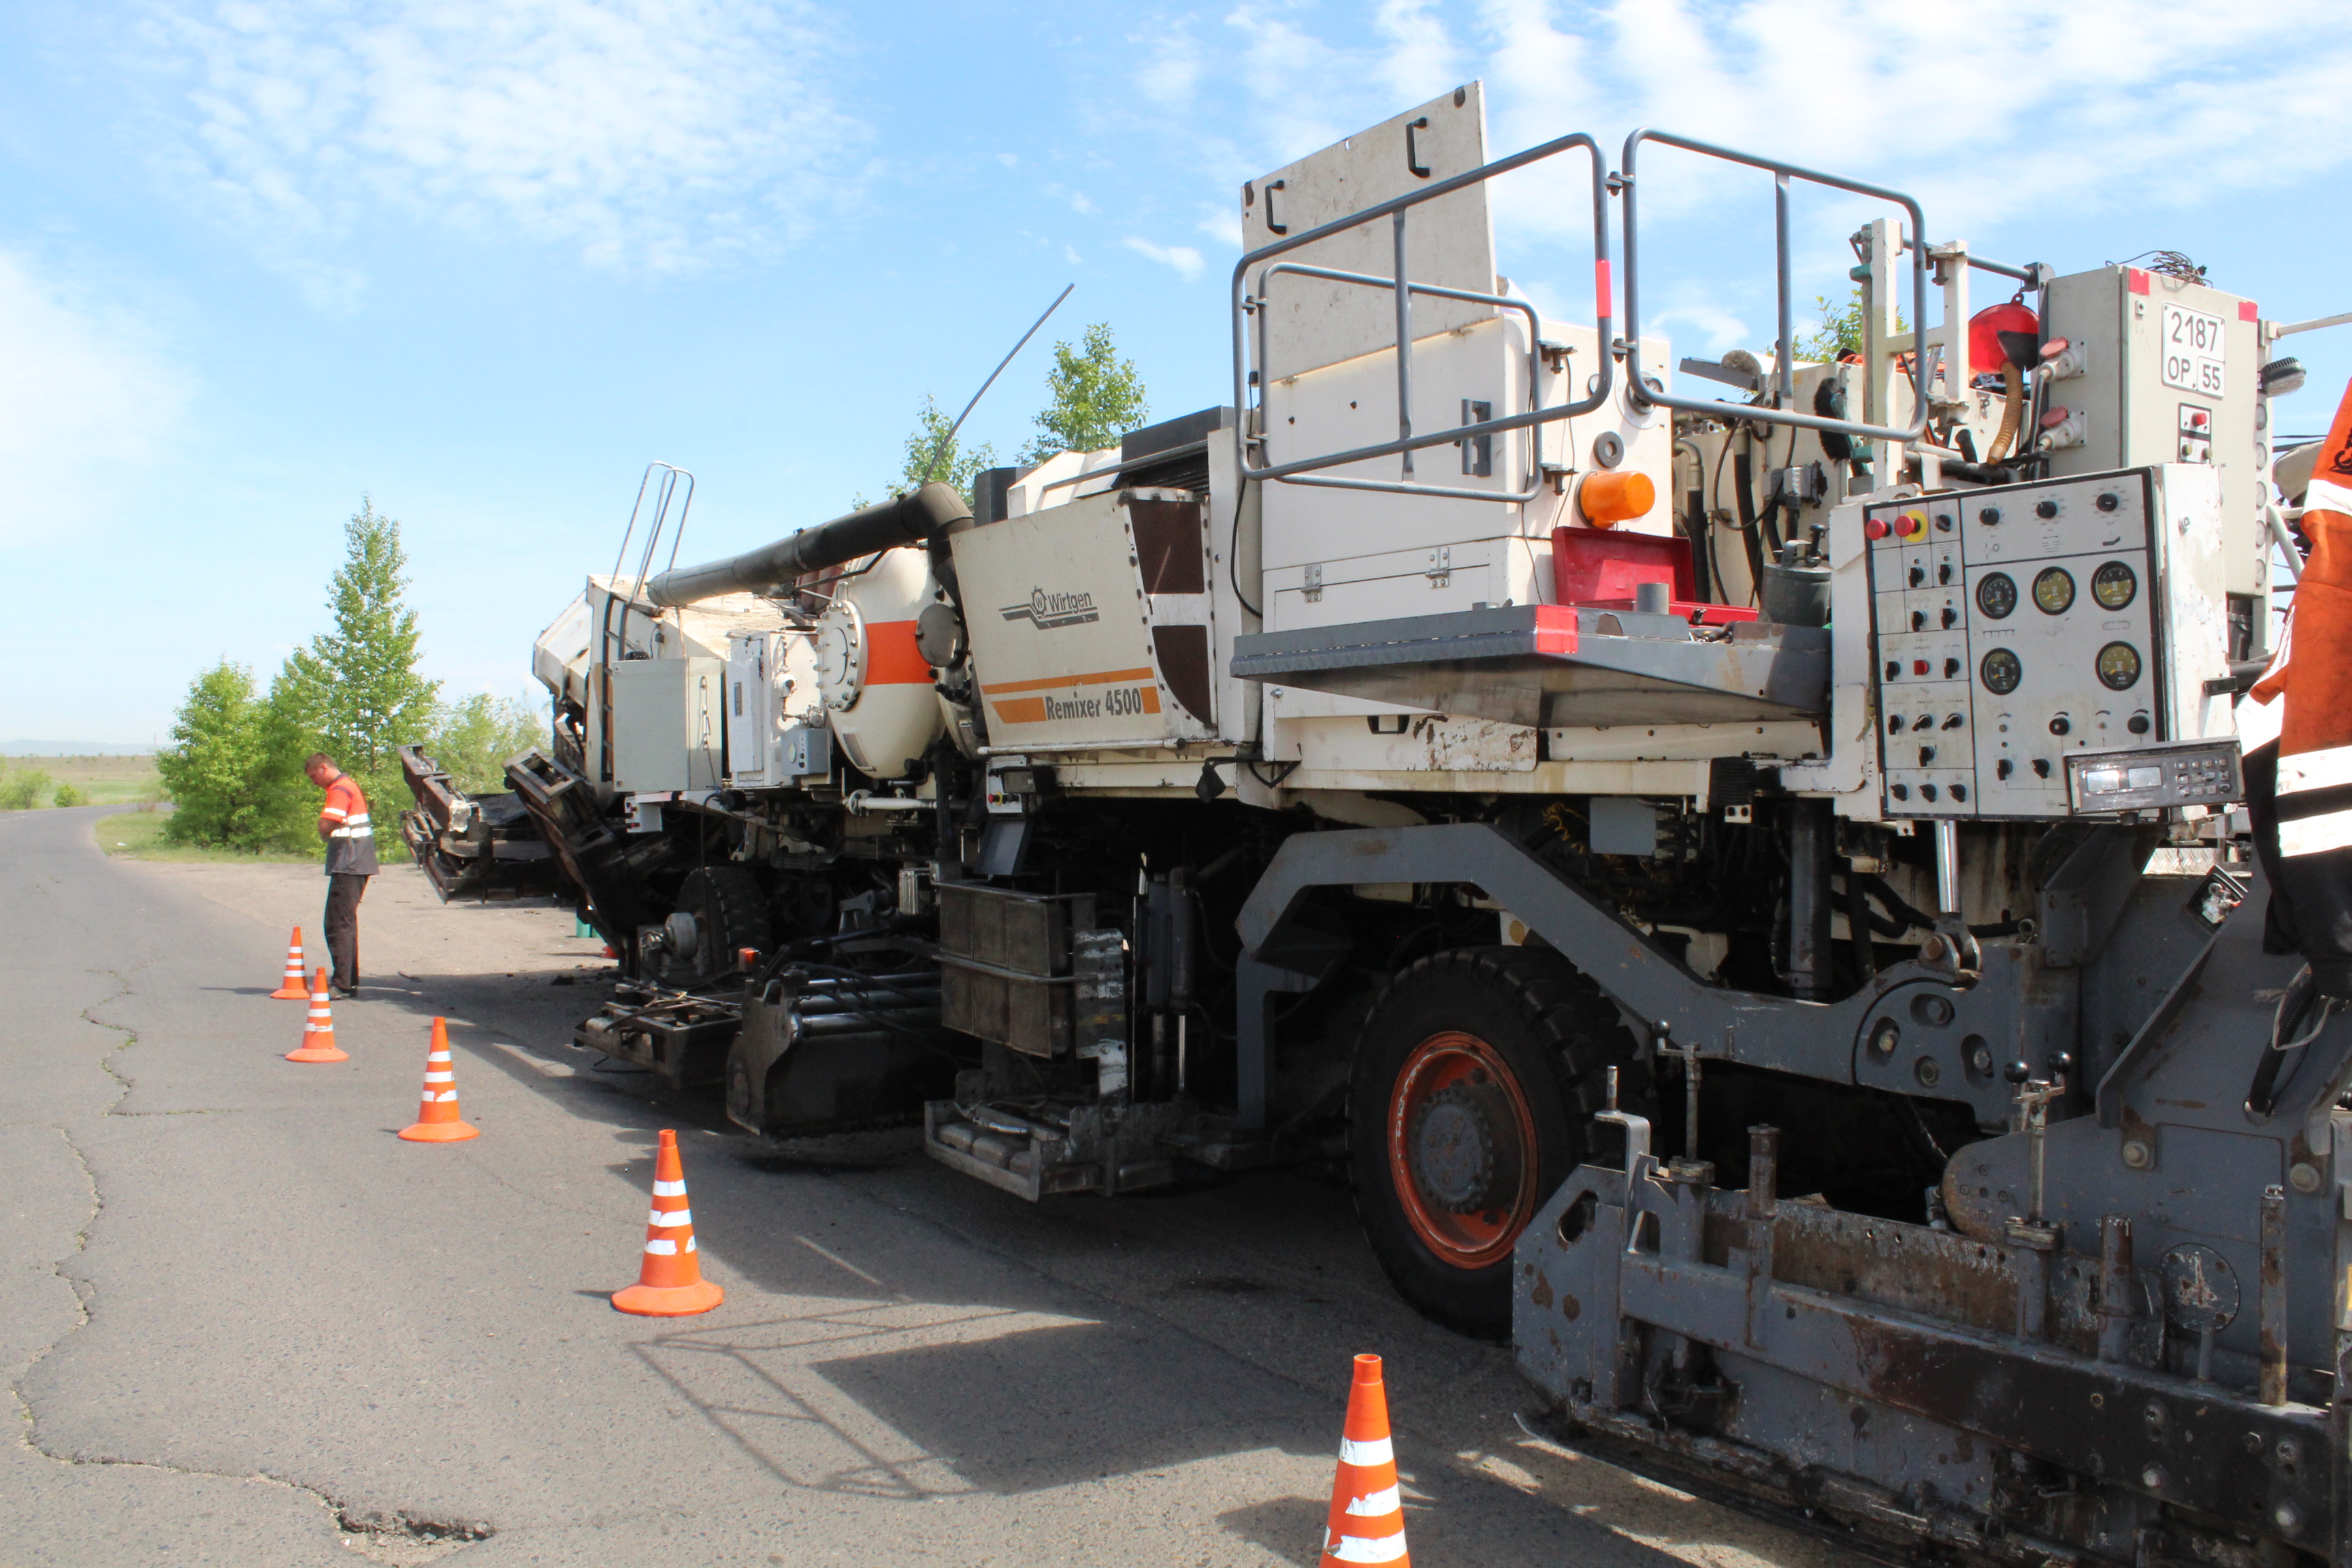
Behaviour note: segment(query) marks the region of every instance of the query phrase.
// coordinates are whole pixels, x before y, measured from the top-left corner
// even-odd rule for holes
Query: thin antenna
[[[996,379],[1076,287],[1073,283],[1068,285],[1014,345],[983,384],[937,445],[924,474],[923,482],[927,484],[935,477],[940,463],[953,441],[963,422]]]

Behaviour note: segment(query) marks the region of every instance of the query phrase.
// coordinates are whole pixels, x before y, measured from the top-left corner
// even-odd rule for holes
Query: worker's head
[[[306,759],[304,769],[306,775],[314,784],[322,788],[331,781],[340,771],[331,759],[322,752],[313,752]]]

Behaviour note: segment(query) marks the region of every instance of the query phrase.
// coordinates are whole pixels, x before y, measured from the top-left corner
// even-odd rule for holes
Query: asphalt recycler
[[[675,565],[691,480],[652,469],[621,552],[537,642],[555,740],[509,764],[510,803],[469,803],[421,761],[437,829],[482,820],[518,865],[541,843],[626,974],[578,1042],[721,1095],[734,1121],[770,1140],[914,1122],[933,1158],[1020,1198],[1119,1194],[1281,1163],[1344,1169],[1373,1249],[1408,1300],[1464,1332],[1511,1338],[1557,1438],[1883,1553],[2035,1563],[2352,1564],[2347,1191],[2346,873],[2352,781],[2324,730],[2326,654],[2250,696],[2276,650],[2273,571],[2312,571],[2301,641],[2330,648],[2325,453],[2272,451],[2271,399],[2300,379],[2280,324],[2180,262],[2064,272],[1940,243],[1906,195],[1654,130],[1608,148],[1580,133],[1493,158],[1475,82],[1242,186],[1230,403],[953,489],[938,483],[703,566]],[[1643,208],[1707,184],[1779,215],[1778,340],[1713,359],[1675,358],[1645,304]],[[1851,233],[1859,335],[1819,361],[1795,352],[1792,192],[1879,214]],[[1556,320],[1499,271],[1494,212],[1528,203],[1512,230],[1569,237],[1529,265],[1594,278],[1591,319]]]

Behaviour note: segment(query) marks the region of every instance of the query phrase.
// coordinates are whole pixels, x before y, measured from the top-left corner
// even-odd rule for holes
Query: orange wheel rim
[[[1524,1088],[1497,1051],[1481,1038],[1456,1030],[1432,1035],[1410,1053],[1392,1089],[1388,1121],[1388,1148],[1392,1184],[1414,1234],[1442,1263],[1466,1270],[1482,1268],[1506,1258],[1534,1213],[1538,1175],[1535,1119]]]

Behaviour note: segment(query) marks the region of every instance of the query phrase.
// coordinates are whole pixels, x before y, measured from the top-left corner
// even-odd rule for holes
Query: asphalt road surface
[[[1513,1414],[1534,1402],[1504,1352],[1431,1327],[1394,1300],[1362,1245],[1342,1189],[1273,1172],[1179,1195],[1024,1203],[937,1166],[903,1133],[808,1144],[787,1157],[732,1132],[715,1103],[672,1100],[568,1045],[571,1026],[598,998],[596,943],[574,938],[568,911],[513,905],[440,907],[412,867],[380,877],[362,908],[363,996],[334,1007],[344,1065],[290,1065],[305,1008],[273,1000],[291,923],[316,932],[323,880],[307,868],[110,862],[91,842],[100,809],[1,816],[0,1337],[18,1432],[0,1460],[0,1563],[271,1565],[458,1560],[457,1564],[1311,1564],[1316,1559],[1353,1352],[1384,1355],[1413,1558],[1422,1564],[1832,1564],[1832,1551],[1524,1436]],[[704,1317],[660,1321],[616,1313],[606,1298],[636,1276],[656,1129],[678,1128],[704,1268],[728,1300]],[[463,1108],[482,1136],[461,1145],[410,1145],[430,1016],[449,1016]]]

